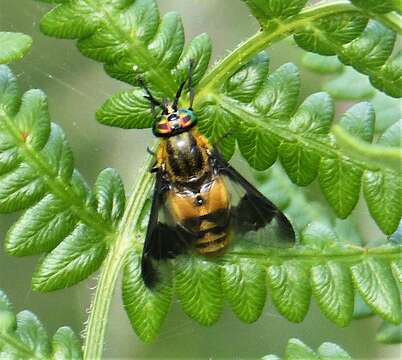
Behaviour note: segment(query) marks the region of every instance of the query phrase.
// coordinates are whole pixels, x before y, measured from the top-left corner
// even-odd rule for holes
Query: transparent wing
[[[227,185],[229,190],[232,195],[231,204],[231,225],[233,232],[233,239],[241,238],[243,243],[255,244],[263,246],[275,246],[286,247],[293,246],[295,242],[295,233],[290,222],[280,209],[276,207],[273,203],[262,194],[228,163],[223,159],[219,152],[215,150],[212,156],[213,158],[215,171],[226,178]]]

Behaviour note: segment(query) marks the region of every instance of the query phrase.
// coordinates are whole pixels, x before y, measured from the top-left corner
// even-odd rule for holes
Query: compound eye
[[[168,130],[169,128],[170,127],[166,124],[159,124],[158,127],[160,130]]]

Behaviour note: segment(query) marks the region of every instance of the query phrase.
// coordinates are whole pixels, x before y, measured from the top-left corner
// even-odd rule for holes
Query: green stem
[[[270,45],[293,33],[298,28],[320,18],[328,16],[351,12],[361,12],[366,15],[367,13],[351,4],[348,0],[333,0],[335,1],[319,4],[301,11],[297,16],[282,21],[276,20],[267,22],[262,28],[262,30],[251,37],[244,42],[236,49],[230,53],[215,66],[211,70],[198,85],[199,90],[196,99],[196,106],[208,99],[208,95],[215,90],[236,72],[239,68],[247,63],[253,56],[267,48]],[[402,33],[402,17],[395,13],[388,14],[367,14],[399,33]]]
[[[314,6],[303,11],[298,15],[282,22],[275,21],[272,25],[268,23],[262,30],[248,39],[232,52],[218,63],[204,78],[197,87],[200,89],[196,98],[205,100],[207,94],[219,87],[223,83],[236,71],[250,60],[253,56],[266,48],[273,43],[279,41],[293,32],[300,26],[323,17],[348,12],[356,12],[357,10],[349,1],[339,0]]]
[[[392,13],[384,14],[369,14],[378,21],[382,23],[387,27],[388,27],[394,31],[399,34],[402,34],[402,16],[401,16],[395,12],[390,12]]]
[[[385,170],[390,170],[400,174],[402,166],[402,151],[399,147],[386,146],[379,144],[371,144],[352,136],[339,125],[335,125],[332,129],[332,132],[335,136],[337,143],[341,150],[351,158],[359,160],[371,165],[373,167],[381,168]]]
[[[303,249],[303,251],[299,248],[289,248],[282,251],[275,249],[261,249],[257,252],[239,250],[230,252],[222,259],[222,263],[232,263],[241,258],[250,258],[260,262],[264,265],[268,265],[274,263],[283,263],[284,261],[295,260],[313,264],[320,263],[326,263],[332,260],[347,263],[358,263],[368,258],[383,259],[389,261],[400,260],[402,259],[401,246],[396,246],[390,247],[382,252],[376,252],[377,248],[365,248],[356,246],[354,247],[350,246],[348,250],[344,249],[340,249],[338,253],[328,253],[315,249]]]
[[[152,157],[149,156],[130,197],[118,231],[116,241],[110,249],[107,258],[102,266],[99,280],[91,306],[84,346],[84,359],[91,360],[101,359],[107,323],[108,315],[117,279],[127,254],[135,238],[134,230],[140,217],[142,208],[147,198],[153,182],[153,177],[148,170],[151,163]]]
[[[317,139],[307,137],[303,134],[291,131],[288,127],[283,126],[273,119],[266,118],[262,121],[257,113],[254,113],[251,108],[246,109],[238,106],[237,102],[230,98],[225,96],[215,96],[214,99],[221,107],[234,116],[239,119],[243,119],[248,123],[257,125],[269,133],[283,141],[294,142],[300,143],[307,148],[312,149],[318,153],[324,154],[328,158],[348,158],[355,166],[364,170],[371,170],[376,171],[380,169],[385,170],[389,169],[388,165],[380,162],[365,162],[364,159],[353,157],[348,157],[349,153],[335,147],[328,145],[328,142]]]

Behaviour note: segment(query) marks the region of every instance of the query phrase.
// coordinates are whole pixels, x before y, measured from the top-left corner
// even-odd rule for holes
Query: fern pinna
[[[190,59],[194,61],[194,83],[197,95],[194,104],[201,130],[213,143],[219,140],[221,149],[227,159],[231,158],[237,147],[250,166],[257,170],[266,170],[279,160],[288,178],[296,185],[307,186],[317,179],[323,194],[338,218],[347,219],[358,202],[361,188],[372,217],[385,235],[383,245],[374,247],[352,243],[333,215],[324,216],[304,199],[282,195],[277,199],[296,227],[299,244],[291,249],[268,247],[255,249],[242,242],[221,257],[211,260],[193,255],[182,256],[169,263],[170,274],[156,290],[145,288],[140,275],[139,262],[153,178],[147,171],[152,159],[148,159],[140,177],[127,201],[121,179],[114,169],[102,170],[92,190],[73,167],[73,157],[64,134],[58,126],[50,122],[45,96],[40,90],[31,90],[21,96],[14,76],[5,65],[0,68],[0,128],[1,132],[0,179],[0,211],[5,212],[25,210],[6,235],[6,250],[13,255],[45,254],[33,276],[34,290],[49,291],[70,286],[86,278],[102,265],[101,273],[87,330],[84,349],[86,358],[99,358],[102,351],[106,317],[119,271],[123,268],[123,301],[133,328],[142,340],[151,341],[158,335],[175,293],[186,315],[206,326],[217,321],[226,302],[241,321],[249,323],[260,318],[268,292],[279,312],[290,321],[303,321],[313,296],[325,317],[342,327],[352,321],[355,293],[378,315],[393,324],[401,323],[399,283],[402,277],[399,227],[402,211],[402,179],[398,162],[401,157],[399,134],[402,122],[395,122],[378,135],[374,107],[366,101],[352,105],[342,114],[335,116],[335,103],[327,93],[321,91],[299,100],[300,80],[298,68],[290,62],[270,71],[266,47],[291,35],[297,47],[322,56],[337,56],[335,67],[347,66],[368,77],[372,87],[392,97],[401,97],[401,53],[394,51],[396,34],[401,32],[399,10],[395,1],[330,1],[308,6],[306,0],[243,0],[259,23],[261,30],[208,70],[212,44],[204,33],[185,44],[182,22],[177,13],[167,13],[161,19],[155,0],[51,0],[56,5],[41,21],[41,30],[51,36],[75,39],[82,54],[104,64],[107,74],[134,87],[108,98],[96,114],[99,123],[127,129],[151,127],[153,120],[148,101],[137,80],[142,77],[156,96],[172,98],[186,76]],[[285,174],[273,168],[261,189],[282,189]],[[297,211],[296,201],[304,201],[305,212]],[[383,150],[388,161],[382,162],[379,155]]]

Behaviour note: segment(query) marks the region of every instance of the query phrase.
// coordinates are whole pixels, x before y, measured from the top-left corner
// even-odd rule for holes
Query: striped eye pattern
[[[194,113],[190,110],[186,109],[181,109],[176,112],[167,115],[163,115],[159,122],[155,124],[154,131],[155,136],[169,136],[177,134],[182,132],[196,124],[196,117]]]
[[[157,132],[161,134],[167,134],[171,132],[172,130],[168,124],[167,122],[160,122],[157,126]]]
[[[185,109],[181,109],[180,111],[179,109],[179,115],[182,127],[184,127],[184,128],[195,124],[195,120],[196,120],[194,113],[190,110]]]

